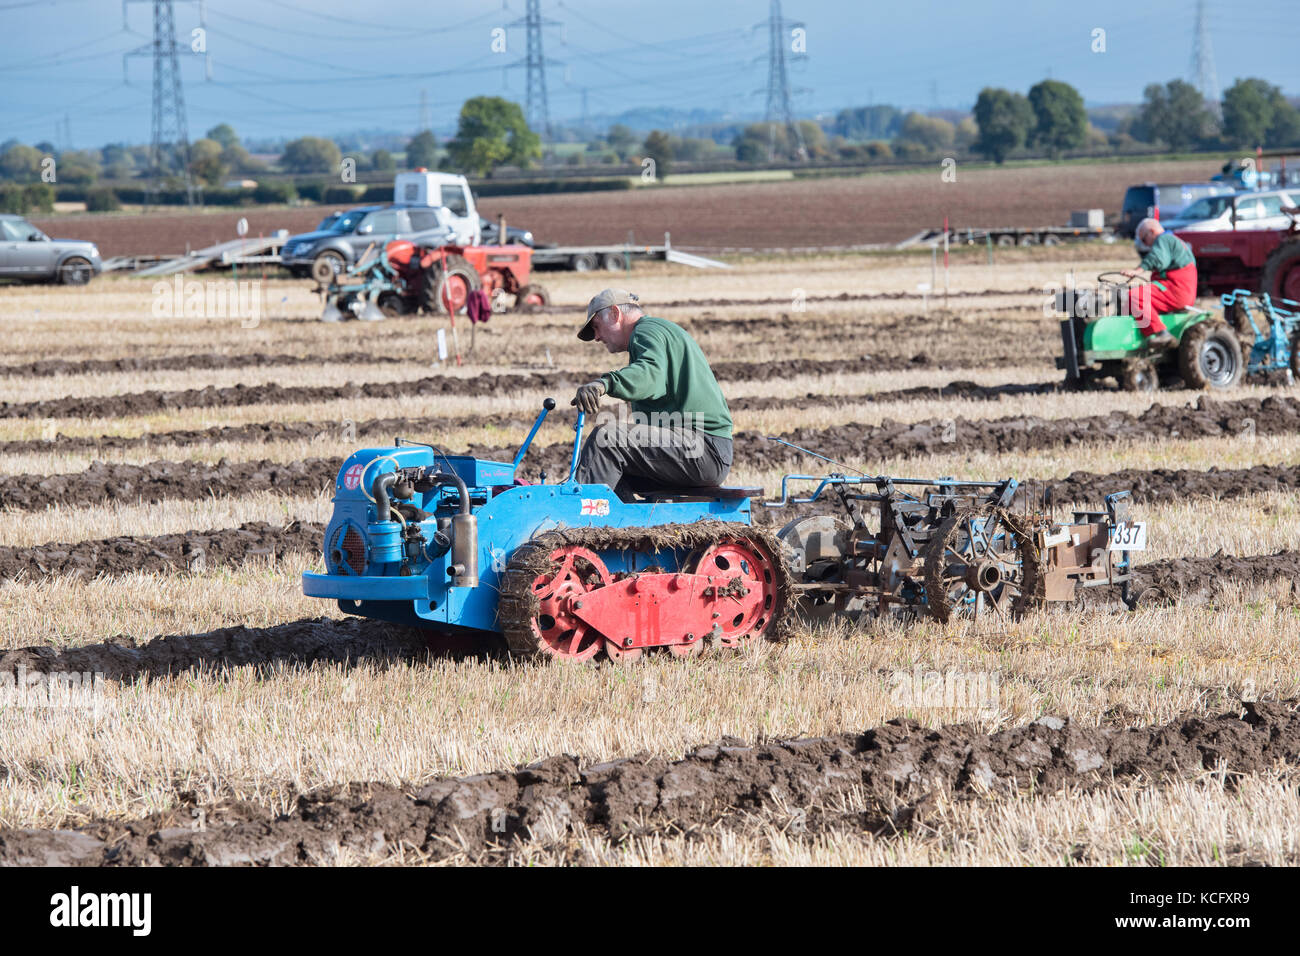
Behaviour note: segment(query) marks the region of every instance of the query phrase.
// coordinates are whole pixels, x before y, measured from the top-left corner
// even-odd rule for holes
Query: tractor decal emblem
[[[346,489],[350,490],[354,490],[360,485],[364,467],[362,464],[354,464],[348,468],[344,474],[343,484]]]
[[[605,516],[609,514],[609,499],[584,499],[582,499],[581,515]]]

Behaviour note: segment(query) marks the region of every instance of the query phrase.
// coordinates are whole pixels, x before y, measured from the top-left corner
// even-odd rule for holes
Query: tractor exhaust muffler
[[[451,552],[452,560],[448,568],[452,586],[471,588],[478,586],[478,540],[476,515],[460,513],[453,516],[451,522],[453,535]]]

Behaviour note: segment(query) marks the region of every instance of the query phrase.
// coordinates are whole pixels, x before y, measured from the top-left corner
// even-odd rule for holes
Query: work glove
[[[580,386],[571,404],[577,407],[579,411],[591,415],[598,411],[600,399],[605,393],[606,389],[602,381],[596,380]]]

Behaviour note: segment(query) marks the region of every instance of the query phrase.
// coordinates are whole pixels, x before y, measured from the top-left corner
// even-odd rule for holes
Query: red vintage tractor
[[[1293,215],[1292,225],[1286,230],[1185,231],[1175,233],[1189,245],[1195,257],[1201,295],[1219,295],[1241,289],[1269,295],[1274,301],[1285,299],[1300,302],[1300,226]]]
[[[532,249],[526,245],[420,247],[407,240],[393,240],[376,255],[365,254],[359,263],[332,277],[325,289],[326,305],[322,319],[330,322],[348,318],[373,319],[421,312],[454,314],[467,312],[472,293],[483,289],[493,311],[526,311],[550,304],[548,293],[542,285],[530,282]]]
[[[462,246],[449,245],[423,251],[420,260],[425,276],[421,305],[428,311],[441,311],[448,314],[465,312],[470,293],[481,289],[486,292],[494,311],[505,311],[508,302],[515,311],[549,305],[549,295],[542,285],[530,282],[532,249],[524,245],[481,246]]]

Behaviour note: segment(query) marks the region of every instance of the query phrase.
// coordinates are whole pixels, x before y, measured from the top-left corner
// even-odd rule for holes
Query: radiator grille
[[[365,542],[357,528],[351,524],[347,524],[337,529],[333,536],[330,558],[334,573],[343,574],[350,572],[356,575],[364,575],[366,553]],[[335,557],[334,552],[339,552],[341,560]]]

